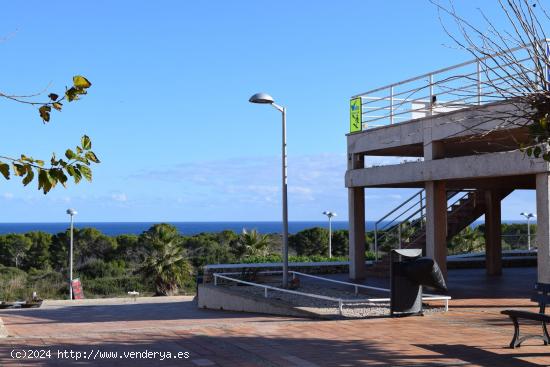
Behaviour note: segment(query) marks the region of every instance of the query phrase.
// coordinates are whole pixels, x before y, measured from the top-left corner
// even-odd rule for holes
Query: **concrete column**
[[[348,195],[349,221],[349,259],[350,263],[349,270],[349,278],[352,280],[360,280],[364,279],[366,275],[365,254],[365,193],[364,188],[348,188]],[[348,160],[348,169],[357,169],[364,168],[364,157],[361,155],[349,155]]]
[[[501,201],[497,191],[495,190],[486,190],[484,193],[486,206],[485,217],[485,231],[486,253],[486,270],[488,275],[500,275],[502,272],[502,263],[501,226]]]
[[[434,259],[438,264],[445,278],[447,277],[447,266],[446,262],[447,252],[447,201],[445,185],[444,181],[428,181],[425,183],[426,205],[426,256]]]
[[[536,175],[536,192],[537,214],[537,230],[536,234],[538,273],[538,282],[546,283],[550,283],[550,200],[550,182],[548,173],[540,173]]]

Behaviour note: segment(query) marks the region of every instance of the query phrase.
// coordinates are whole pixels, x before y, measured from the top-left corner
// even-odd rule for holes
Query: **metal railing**
[[[420,190],[374,223],[374,244],[375,260],[378,261],[380,254],[380,244],[388,245],[392,248],[396,247],[401,249],[404,239],[416,238],[423,229],[425,225],[426,201],[425,190]],[[448,210],[456,209],[459,204],[464,205],[468,196],[473,190],[462,190],[458,191],[447,191]]]
[[[227,276],[230,275],[237,275],[242,274],[237,272],[229,272],[225,273],[213,273],[214,285],[218,286],[218,278],[241,284],[247,285],[264,289],[264,298],[268,298],[268,291],[273,291],[297,295],[305,297],[330,301],[334,302],[338,304],[339,314],[343,316],[343,308],[345,304],[351,305],[364,304],[389,303],[391,298],[378,298],[348,299],[321,295],[276,287],[264,284],[256,283]],[[331,279],[290,270],[289,272],[293,277],[293,279],[297,276],[309,277],[315,279],[354,287],[356,297],[360,288],[390,293],[390,289],[369,286]],[[422,296],[422,301],[436,301],[441,300],[445,302],[445,311],[448,311],[448,303],[451,298],[450,296],[445,296],[426,294]],[[282,271],[265,271],[256,273],[259,275],[276,274],[282,273]]]
[[[355,100],[360,98],[361,112],[361,130],[387,125],[452,111],[502,100],[519,89],[524,90],[525,86],[520,83],[520,75],[534,81],[538,80],[535,64],[530,49],[533,44],[529,44],[508,50],[502,53],[491,55],[434,71],[355,95],[350,99]],[[514,62],[506,64],[498,63],[499,56],[511,54]],[[540,83],[541,89],[549,82],[545,80]],[[548,43],[549,39],[538,41]],[[544,60],[544,65],[548,65],[548,60]]]

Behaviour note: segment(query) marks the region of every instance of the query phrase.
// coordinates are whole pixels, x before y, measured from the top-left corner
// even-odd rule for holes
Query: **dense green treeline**
[[[277,234],[262,234],[254,230],[245,230],[239,234],[232,231],[224,231],[217,233],[203,233],[192,236],[181,235],[174,226],[166,224],[158,224],[139,235],[108,236],[93,228],[74,229],[74,278],[80,278],[83,284],[85,295],[89,297],[125,295],[128,291],[136,290],[143,294],[155,294],[164,295],[181,293],[193,289],[194,276],[203,265],[222,263],[280,261],[281,237]],[[0,235],[0,300],[27,298],[34,290],[43,298],[67,298],[69,230],[52,235],[42,232]],[[296,261],[328,261],[328,231],[323,228],[311,228],[290,236],[290,253]],[[333,232],[332,248],[333,260],[344,260],[348,250],[348,232],[343,230]]]
[[[194,275],[206,264],[229,263],[275,262],[282,261],[280,256],[282,240],[280,234],[262,234],[252,229],[239,234],[232,231],[224,231],[216,233],[202,233],[191,236],[181,235],[174,226],[166,224],[158,224],[139,235],[108,236],[93,228],[74,229],[74,278],[81,278],[86,297],[124,296],[128,291],[136,290],[143,294],[176,294],[194,289]],[[25,299],[34,291],[42,298],[67,298],[69,235],[67,231],[52,235],[42,232],[0,235],[0,300]],[[328,259],[328,229],[316,227],[301,231],[289,237],[291,261],[332,261],[346,260],[348,252],[348,230],[334,230],[332,238],[332,259]],[[468,227],[448,243],[449,254],[483,251],[485,244],[483,235],[484,225],[473,228]],[[526,248],[528,227],[524,224],[502,224],[503,249]],[[372,259],[373,234],[369,231],[365,237],[368,258]],[[532,245],[537,225],[531,225]],[[393,237],[388,237],[393,248],[396,244]]]

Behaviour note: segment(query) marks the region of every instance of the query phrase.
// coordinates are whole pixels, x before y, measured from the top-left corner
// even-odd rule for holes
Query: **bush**
[[[78,273],[82,275],[82,277],[87,279],[94,278],[113,277],[117,277],[124,276],[127,272],[124,260],[115,260],[108,262],[106,262],[100,259],[92,260],[79,268]]]
[[[127,296],[127,291],[137,291],[141,294],[150,294],[154,293],[154,288],[152,284],[143,282],[142,278],[138,276],[125,276],[121,277],[108,277],[92,279],[87,279],[82,281],[82,284],[84,295],[89,298],[102,297]]]

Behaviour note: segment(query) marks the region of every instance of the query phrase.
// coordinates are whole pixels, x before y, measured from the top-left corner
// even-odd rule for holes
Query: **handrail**
[[[267,298],[268,294],[267,290],[270,290],[293,294],[307,297],[331,301],[338,302],[338,306],[340,315],[343,315],[343,308],[344,304],[377,303],[386,303],[390,302],[390,298],[375,298],[351,299],[339,298],[308,293],[256,283],[230,277],[226,274],[236,274],[234,273],[213,273],[214,285],[217,286],[217,277],[238,283],[244,284],[265,289],[264,290],[264,297]],[[331,279],[295,271],[288,271],[295,277],[296,275],[301,276],[308,277],[324,281],[346,285],[349,285],[355,287],[355,294],[358,295],[358,288],[380,291],[390,293],[389,289],[370,286]],[[448,311],[448,303],[451,298],[450,296],[446,296],[429,294],[424,294],[421,300],[441,300],[445,301],[445,311]],[[258,274],[273,274],[282,273],[282,271],[267,271],[261,272]]]
[[[536,73],[532,64],[539,63],[531,47],[550,42],[549,38],[504,50],[500,52],[439,69],[397,82],[373,89],[363,93],[353,95],[351,99],[360,98],[360,102],[363,109],[360,114],[361,130],[405,121],[441,113],[451,112],[456,110],[498,101],[510,94],[512,90],[521,86],[518,76],[524,76],[532,80]],[[496,58],[510,53],[510,60],[505,60],[501,64],[494,62]],[[425,103],[419,109],[414,103]],[[455,71],[454,75],[450,75],[450,71]],[[504,71],[508,71],[507,75],[503,76]]]
[[[398,236],[397,240],[400,247],[402,242],[401,233],[401,227],[406,223],[410,224],[410,228],[418,228],[418,224],[422,230],[426,210],[425,195],[425,190],[421,190],[399,205],[374,224],[374,242],[375,260],[378,260],[379,256],[379,245],[382,240],[386,239],[388,235],[398,230]],[[447,210],[451,208],[457,203],[469,195],[469,193],[476,190],[465,189],[463,190],[451,190],[447,191],[447,201],[452,202],[447,205]],[[390,221],[382,226],[378,225],[390,215],[396,212],[416,197],[420,198],[405,210]],[[461,193],[465,194],[461,196],[456,200],[451,201],[455,196]],[[419,214],[419,217],[411,221],[414,218]],[[414,238],[414,233],[412,237]]]
[[[534,44],[532,43],[505,50],[501,52],[490,55],[477,59],[467,61],[462,63],[439,69],[414,77],[398,82],[394,83],[352,96],[352,98],[356,98],[368,94],[376,92],[381,90],[400,85],[413,81],[427,77],[434,74],[438,74],[458,68],[480,62],[500,56],[505,54],[514,52],[522,49],[526,49]],[[545,38],[537,42],[549,42],[550,40],[549,38]]]

